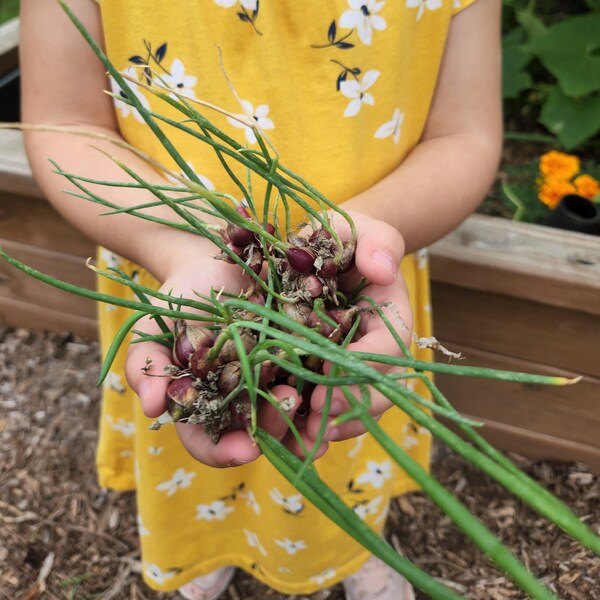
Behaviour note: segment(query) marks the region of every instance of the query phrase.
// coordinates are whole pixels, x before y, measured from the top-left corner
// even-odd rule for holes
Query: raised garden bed
[[[499,447],[533,457],[562,460],[580,460],[600,472],[600,364],[600,237],[580,234],[474,214],[461,227],[431,248],[434,326],[439,341],[466,356],[465,363],[524,371],[584,377],[576,386],[553,388],[439,376],[439,384],[459,411],[485,421],[484,433]],[[94,245],[60,217],[42,197],[29,172],[19,132],[2,132],[0,139],[0,243],[9,254],[42,271],[82,286],[94,286],[93,273],[85,268],[85,259],[95,253]],[[55,331],[69,331],[91,339],[96,337],[96,310],[93,303],[39,283],[0,261],[0,324]]]
[[[436,336],[445,345],[466,355],[466,363],[514,370],[584,377],[576,386],[553,388],[439,376],[439,383],[453,404],[463,413],[486,422],[483,432],[500,449],[511,450],[531,457],[584,462],[600,473],[600,343],[600,238],[475,214],[454,232],[431,248],[432,266],[433,312]],[[94,274],[85,267],[85,260],[96,253],[93,243],[72,227],[46,202],[31,176],[19,131],[0,131],[0,244],[10,255],[52,276],[89,288],[94,286]],[[92,340],[96,338],[96,308],[93,303],[39,283],[0,260],[0,325],[52,331],[68,331]],[[14,71],[17,66],[18,20],[3,25],[0,37],[0,77]]]

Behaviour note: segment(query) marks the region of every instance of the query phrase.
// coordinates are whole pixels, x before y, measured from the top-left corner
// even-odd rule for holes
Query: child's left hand
[[[384,222],[362,214],[351,212],[358,233],[355,266],[346,276],[345,289],[351,291],[363,276],[370,282],[361,293],[370,297],[380,306],[390,305],[392,310],[384,309],[390,321],[396,328],[406,345],[410,344],[412,317],[406,285],[399,269],[404,253],[404,240],[396,229]],[[348,345],[347,350],[401,356],[401,350],[377,313],[366,312],[361,315],[358,340]],[[312,446],[320,428],[327,389],[326,385],[316,386],[311,397],[311,410],[302,428],[308,445]],[[366,430],[359,420],[353,420],[328,430],[326,441],[342,440],[361,435]],[[390,401],[371,387],[371,399],[370,414],[377,419],[391,406]],[[336,388],[332,395],[329,421],[349,408],[341,388]],[[337,214],[333,221],[343,240],[348,238],[347,225]],[[293,452],[299,453],[295,440],[287,444]],[[389,366],[370,364],[382,371],[389,371]],[[351,390],[360,401],[358,386],[351,386]],[[324,371],[328,372],[330,366],[326,363]]]

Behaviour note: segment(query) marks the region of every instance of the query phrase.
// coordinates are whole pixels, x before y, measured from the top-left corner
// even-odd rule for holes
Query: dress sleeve
[[[478,0],[451,0],[453,1],[453,5],[452,16],[453,16],[459,13],[477,1]]]

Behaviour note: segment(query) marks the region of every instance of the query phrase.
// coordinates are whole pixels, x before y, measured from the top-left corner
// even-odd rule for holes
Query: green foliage
[[[600,0],[574,0],[570,2],[550,0],[539,6],[532,0],[503,0],[503,90],[507,120],[531,131],[541,124],[557,137],[559,144],[567,150],[572,150],[591,140],[600,129]]]
[[[19,0],[0,0],[0,24],[1,24],[16,17],[19,12]]]

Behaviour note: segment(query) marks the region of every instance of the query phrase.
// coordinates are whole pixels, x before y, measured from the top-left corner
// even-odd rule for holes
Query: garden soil
[[[141,580],[134,493],[116,493],[98,488],[94,468],[99,399],[95,383],[99,370],[98,344],[63,334],[50,334],[0,328],[0,600],[67,599],[174,599],[177,595],[151,592]],[[436,446],[433,473],[513,549],[519,558],[562,599],[600,600],[600,560],[539,517],[461,459]],[[525,598],[502,573],[495,569],[422,493],[412,493],[394,501],[386,531],[388,539],[415,563],[466,598],[492,600]],[[566,502],[593,529],[600,533],[600,479],[580,464],[552,464],[511,456],[523,469]],[[225,600],[291,599],[267,588],[245,573],[238,573],[224,596]],[[313,600],[343,600],[341,585],[312,596]]]

